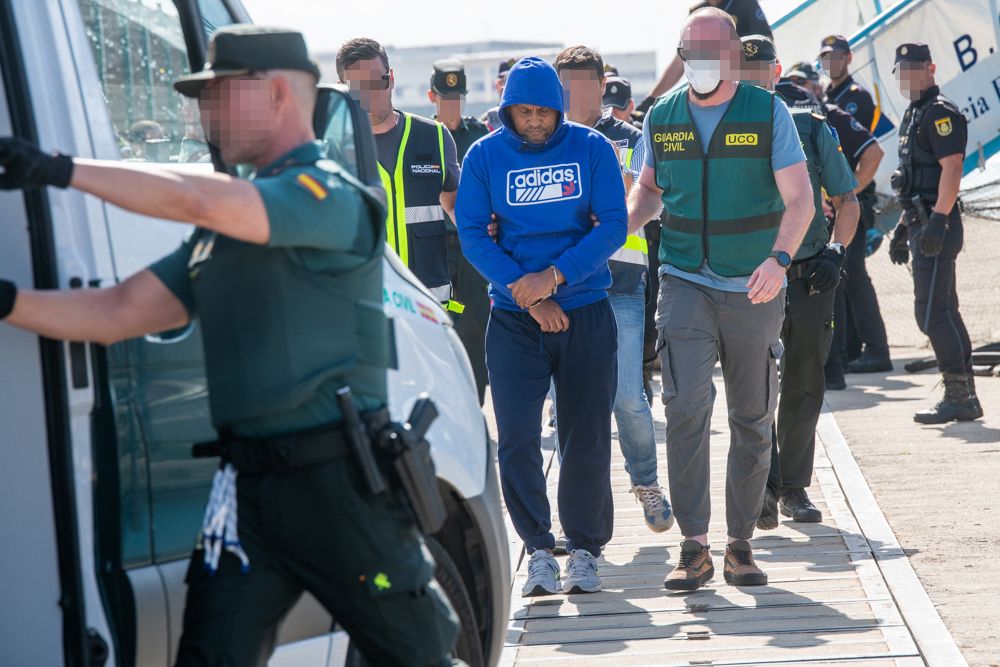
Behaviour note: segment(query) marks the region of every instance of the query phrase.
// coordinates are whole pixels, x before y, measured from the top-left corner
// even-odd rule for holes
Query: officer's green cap
[[[927,63],[932,61],[931,54],[928,46],[923,43],[905,43],[896,48],[894,70],[897,63],[904,62]]]
[[[467,82],[463,63],[454,59],[437,60],[433,65],[430,85],[432,90],[439,95],[467,94]]]
[[[821,55],[834,51],[839,51],[849,53],[851,52],[850,44],[846,37],[842,35],[829,35],[822,40],[820,54]]]
[[[773,43],[767,36],[759,35],[751,35],[741,38],[745,62],[761,62],[772,63],[777,60],[775,48]]]
[[[219,28],[211,37],[208,47],[207,61],[202,71],[178,78],[174,83],[175,89],[184,96],[197,98],[205,84],[212,79],[247,75],[252,72],[275,69],[296,70],[307,72],[320,79],[320,68],[309,58],[303,34],[287,29],[243,24]]]

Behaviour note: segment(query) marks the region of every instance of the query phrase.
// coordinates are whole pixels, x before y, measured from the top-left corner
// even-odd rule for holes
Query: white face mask
[[[707,60],[684,61],[684,69],[685,75],[693,90],[699,94],[704,95],[711,93],[718,87],[721,81],[721,66],[719,62]]]

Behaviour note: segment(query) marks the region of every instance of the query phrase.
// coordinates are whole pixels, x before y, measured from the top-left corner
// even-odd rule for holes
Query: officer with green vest
[[[770,92],[738,81],[744,53],[732,18],[718,8],[705,8],[690,14],[684,25],[678,50],[689,85],[657,100],[644,121],[644,140],[649,148],[638,182],[629,195],[629,229],[637,228],[663,211],[660,250],[660,293],[657,313],[666,432],[670,496],[683,537],[679,561],[663,582],[669,590],[695,590],[715,574],[707,539],[711,512],[709,439],[714,395],[713,368],[721,360],[732,438],[726,482],[727,545],[724,572],[726,582],[736,585],[766,585],[767,575],[755,564],[750,543],[765,493],[778,388],[777,363],[782,354],[780,335],[784,313],[785,275],[816,211],[804,153],[788,108]]]
[[[336,66],[340,80],[349,86],[354,96],[368,113],[375,139],[380,174],[387,198],[386,237],[389,245],[441,303],[453,308],[446,246],[447,218],[454,219],[454,207],[460,172],[454,139],[441,123],[395,109],[392,105],[394,75],[383,47],[371,38],[356,38],[345,43],[337,53]]]
[[[388,421],[386,370],[392,355],[382,303],[383,209],[355,178],[325,156],[311,129],[319,69],[309,58],[301,33],[248,25],[222,28],[212,36],[206,68],[174,83],[180,94],[198,99],[206,135],[226,164],[253,164],[256,172],[248,181],[219,173],[204,176],[159,165],[139,165],[47,154],[20,139],[0,138],[0,188],[72,187],[135,213],[196,225],[178,250],[117,285],[102,289],[35,291],[0,281],[0,320],[51,338],[110,344],[134,337],[183,327],[197,317],[202,331],[211,414],[221,440],[198,449],[221,457],[201,534],[187,574],[187,599],[176,665],[265,665],[273,649],[280,621],[307,590],[344,626],[370,665],[445,665],[456,637],[457,619],[433,577],[433,563],[414,524],[389,493],[368,493],[346,422],[355,417],[373,438]]]
[[[636,500],[642,507],[646,526],[654,532],[666,532],[674,523],[672,511],[658,482],[655,432],[651,409],[644,392],[642,376],[648,250],[643,227],[628,234],[625,243],[608,261],[613,281],[608,293],[617,326],[617,355],[618,379],[613,412],[618,427],[619,441]],[[632,164],[642,137],[641,131],[602,108],[606,79],[603,59],[596,50],[581,45],[566,48],[557,57],[554,64],[562,84],[567,119],[599,131],[613,144],[618,155],[627,191],[632,185]]]
[[[815,430],[822,407],[825,388],[824,368],[833,338],[834,302],[847,247],[854,236],[860,215],[860,207],[855,192],[858,182],[842,151],[839,139],[824,117],[807,108],[792,108],[791,112],[807,161],[816,211],[805,237],[787,272],[786,311],[781,336],[785,352],[781,365],[781,383],[776,430],[767,490],[757,527],[766,530],[777,528],[779,511],[797,522],[820,522],[823,515],[809,499],[806,489],[811,484],[815,447]],[[763,35],[751,35],[741,39],[744,48],[743,81],[773,91],[782,72],[772,41]],[[831,201],[836,214],[831,237],[821,198],[824,191]]]
[[[465,348],[472,365],[481,405],[484,400],[488,377],[485,359],[485,339],[490,307],[488,283],[463,255],[454,221],[448,218],[447,259],[453,294],[449,309],[455,322],[455,329]],[[444,125],[454,139],[460,164],[470,146],[489,132],[485,124],[473,117],[462,115],[467,89],[466,73],[462,61],[445,58],[434,63],[427,98],[435,105],[437,112],[434,119]]]

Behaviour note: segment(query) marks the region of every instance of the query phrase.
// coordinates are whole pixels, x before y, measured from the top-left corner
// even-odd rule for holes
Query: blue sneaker
[[[560,593],[562,589],[560,578],[560,568],[554,556],[543,549],[537,549],[532,554],[528,564],[528,577],[522,589],[522,597],[528,597]]]
[[[659,485],[654,484],[649,486],[637,485],[632,487],[631,491],[642,505],[646,524],[654,533],[660,533],[668,530],[674,525],[675,521],[672,510]]]
[[[567,574],[564,585],[566,593],[594,593],[602,590],[602,584],[597,572],[598,567],[596,558],[586,549],[576,549],[571,552],[567,565]]]

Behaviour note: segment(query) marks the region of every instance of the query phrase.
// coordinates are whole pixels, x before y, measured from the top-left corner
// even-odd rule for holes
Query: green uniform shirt
[[[341,419],[335,391],[346,384],[351,386],[360,411],[367,411],[386,405],[387,326],[382,309],[382,219],[374,220],[360,193],[324,166],[321,143],[303,144],[262,169],[251,179],[266,206],[271,236],[268,246],[247,243],[198,228],[177,251],[155,263],[150,269],[202,325],[206,369],[213,423],[217,428],[228,427],[243,437],[264,437],[308,429]]]

